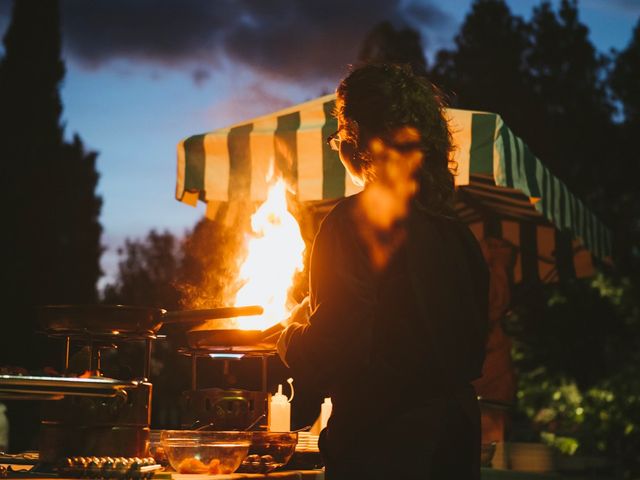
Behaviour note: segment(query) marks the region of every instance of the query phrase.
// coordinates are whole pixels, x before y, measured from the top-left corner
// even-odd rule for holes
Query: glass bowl
[[[298,434],[294,432],[276,432],[254,431],[252,435],[251,445],[248,456],[244,460],[239,468],[239,472],[250,473],[267,473],[288,463],[294,452],[298,439]]]
[[[156,463],[161,465],[165,468],[168,464],[168,460],[164,451],[164,449],[161,443],[161,436],[162,430],[151,430],[150,434],[149,455],[155,459]]]
[[[179,430],[163,430],[161,434],[161,444],[171,467],[179,473],[202,474],[228,474],[233,472],[237,469],[248,454],[252,439],[252,432]]]

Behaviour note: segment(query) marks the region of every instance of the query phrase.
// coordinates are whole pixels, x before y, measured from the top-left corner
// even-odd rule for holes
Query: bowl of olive
[[[295,451],[299,435],[295,432],[276,432],[256,431],[252,433],[252,439],[248,454],[237,471],[247,473],[267,473],[272,471],[287,464]]]

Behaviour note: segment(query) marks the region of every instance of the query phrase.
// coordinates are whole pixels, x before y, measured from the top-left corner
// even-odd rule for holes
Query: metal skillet
[[[263,308],[259,306],[227,307],[220,308],[177,311],[168,312],[164,309],[150,307],[119,305],[49,305],[37,308],[37,318],[41,330],[48,334],[83,333],[92,334],[153,335],[165,324],[182,324],[187,325],[196,324],[211,320],[234,317],[258,315],[263,314]]]
[[[209,320],[201,326],[186,332],[188,347],[194,350],[227,351],[243,352],[241,351],[271,351],[275,350],[278,337],[283,328],[280,322],[264,330],[246,330],[235,328],[230,328],[229,319],[223,320]]]

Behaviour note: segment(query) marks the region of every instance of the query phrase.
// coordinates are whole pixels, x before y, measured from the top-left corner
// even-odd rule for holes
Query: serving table
[[[189,475],[172,473],[169,478],[168,474],[166,480],[192,480],[230,480],[253,479],[267,479],[290,480],[324,480],[324,470],[292,470],[290,471],[284,471],[274,472],[267,474],[245,473],[239,473],[216,475]],[[153,477],[154,480],[165,480],[161,473]],[[200,479],[195,477],[202,477]]]
[[[230,480],[253,479],[305,480],[324,480],[324,470],[293,470],[288,471],[273,472],[267,475],[261,474],[236,473],[225,475],[188,475],[165,472],[154,475],[153,480]],[[568,478],[575,480],[580,480],[580,477],[566,477],[557,473],[543,473],[525,472],[509,470],[503,470],[488,468],[481,468],[481,480],[562,480]],[[402,480],[400,477],[395,480]]]
[[[157,473],[153,476],[153,480],[233,480],[256,479],[300,480],[324,480],[324,471],[320,470],[293,470],[287,471],[273,472],[269,474],[241,473],[211,475],[207,474],[180,474],[173,472],[163,472]],[[36,477],[15,473],[5,477],[0,476],[0,478],[33,480],[31,479],[44,480],[80,480],[76,478],[70,479],[66,479],[54,476],[48,477],[40,476]]]
[[[164,472],[156,473],[151,480],[232,480],[255,479],[300,480],[324,480],[324,470],[292,470],[286,471],[273,472],[269,474],[241,473],[214,475],[194,475],[178,474],[174,472]],[[567,477],[557,473],[544,473],[525,472],[509,470],[501,470],[489,468],[481,468],[481,480],[584,480],[594,477],[577,477],[575,476]],[[23,479],[30,479],[37,478],[24,475],[15,474],[4,478]],[[46,477],[36,477],[40,480],[66,480],[59,477],[44,478]],[[402,480],[400,477],[393,480]]]

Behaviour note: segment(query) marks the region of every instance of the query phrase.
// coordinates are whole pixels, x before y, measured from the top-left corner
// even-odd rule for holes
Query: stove
[[[266,421],[269,394],[267,390],[268,358],[275,354],[275,348],[264,345],[256,345],[254,349],[246,344],[238,347],[216,345],[210,346],[201,346],[197,348],[183,347],[178,352],[191,359],[191,389],[182,393],[180,406],[183,428],[189,429],[195,426],[215,430],[237,430],[256,429]],[[229,373],[231,362],[258,362],[262,390],[256,391],[239,388],[223,388],[215,387],[203,388],[198,385],[198,364],[203,361],[220,363],[225,377]]]
[[[0,399],[42,400],[39,440],[38,471],[83,475],[81,470],[94,469],[107,470],[117,476],[118,472],[132,469],[133,477],[142,478],[153,470],[149,458],[149,445],[152,386],[149,380],[151,348],[161,323],[155,321],[127,330],[111,328],[101,323],[98,328],[86,328],[92,324],[90,318],[77,323],[78,307],[57,306],[51,307],[58,319],[70,312],[73,322],[49,323],[42,333],[60,342],[63,351],[65,372],[69,372],[71,364],[80,362],[83,374],[79,376],[38,376],[0,375]],[[142,371],[133,379],[106,378],[102,374],[105,350],[117,349],[124,342],[143,343]],[[122,313],[124,307],[82,306],[82,314],[89,317],[93,311],[98,315]],[[97,462],[98,458],[119,459],[117,466],[107,461]],[[135,306],[127,313],[139,314]],[[72,350],[79,352],[71,356]]]

